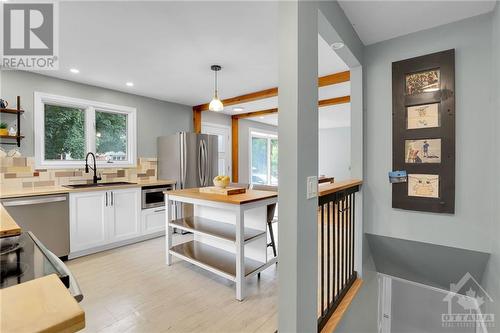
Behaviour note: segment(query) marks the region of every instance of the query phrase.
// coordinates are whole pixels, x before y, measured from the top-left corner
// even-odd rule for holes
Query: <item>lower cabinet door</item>
[[[110,197],[109,202],[111,212],[109,222],[110,242],[114,242],[128,239],[136,237],[140,235],[140,210],[141,190],[138,188],[131,188],[133,189],[114,190],[109,192]]]
[[[70,199],[70,252],[80,251],[100,246],[107,243],[108,233],[107,221],[109,212],[106,202],[106,191],[91,191],[93,192],[75,193],[71,193],[69,197]]]
[[[157,232],[165,231],[165,208],[160,207],[156,208],[147,209],[142,211],[142,234],[149,234]]]

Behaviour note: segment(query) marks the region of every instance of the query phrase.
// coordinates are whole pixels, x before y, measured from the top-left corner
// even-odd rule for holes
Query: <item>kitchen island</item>
[[[268,259],[267,252],[267,206],[277,203],[277,192],[249,190],[245,193],[230,195],[203,193],[196,188],[165,192],[166,218],[166,264],[171,265],[173,256],[180,258],[236,283],[236,299],[242,301],[245,297],[245,291],[246,279],[253,277],[263,270],[277,262],[277,257]],[[184,230],[194,234],[194,240],[172,246],[172,236],[174,228]],[[180,210],[174,203],[193,204],[193,216],[177,218]]]

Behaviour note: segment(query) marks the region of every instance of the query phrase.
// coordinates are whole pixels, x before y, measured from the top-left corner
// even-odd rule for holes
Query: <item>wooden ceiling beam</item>
[[[222,100],[224,106],[229,106],[237,104],[244,103],[267,98],[274,97],[278,95],[278,88],[273,88],[260,91],[239,96]],[[193,106],[193,110],[200,111],[208,111],[209,103]]]
[[[242,119],[255,117],[278,113],[278,108],[272,108],[270,109],[255,111],[251,112],[232,115],[232,119]],[[318,107],[323,107],[340,104],[350,103],[350,96],[343,96],[339,97],[327,99],[318,101]]]
[[[322,100],[318,101],[318,105],[319,107],[323,107],[340,104],[350,103],[350,96],[341,96],[343,97],[338,97],[327,99]]]
[[[250,102],[257,100],[274,97],[278,95],[278,88],[277,87],[264,90],[235,97],[224,99],[222,101],[225,106],[230,106],[232,105]],[[350,81],[350,71],[346,71],[344,72],[336,73],[328,75],[318,78],[318,87],[322,87],[341,83]],[[205,103],[197,106],[193,106],[193,111],[207,111],[210,103]]]
[[[350,71],[346,71],[342,72],[336,73],[333,74],[321,77],[318,80],[318,86],[321,87],[337,84],[350,81]]]
[[[242,119],[255,117],[267,115],[276,113],[278,112],[278,108],[271,108],[273,109],[268,109],[264,110],[251,112],[233,115],[232,118],[235,119]]]

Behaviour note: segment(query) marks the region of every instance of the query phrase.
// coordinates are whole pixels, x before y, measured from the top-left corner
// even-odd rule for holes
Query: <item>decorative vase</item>
[[[0,128],[0,135],[4,136],[9,135],[9,132],[7,128]]]

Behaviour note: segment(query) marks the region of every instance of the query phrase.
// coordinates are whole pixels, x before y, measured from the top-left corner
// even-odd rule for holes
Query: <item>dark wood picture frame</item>
[[[392,208],[441,213],[454,213],[455,207],[455,59],[455,49],[449,50],[392,63],[393,117],[393,170],[406,170],[409,177],[413,174],[439,175],[438,198],[415,196],[408,196],[408,190],[409,182],[392,184]],[[441,139],[441,163],[406,163],[405,152],[405,141],[419,139]],[[407,107],[429,104],[438,102],[439,126],[435,127],[412,129],[407,129]],[[406,75],[423,72],[439,69],[439,89],[413,94],[407,94],[406,81]]]

